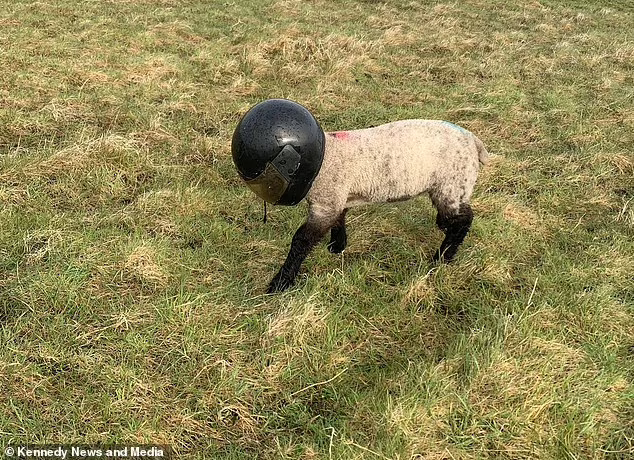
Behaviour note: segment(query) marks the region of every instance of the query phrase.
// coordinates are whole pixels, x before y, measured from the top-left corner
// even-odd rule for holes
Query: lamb
[[[437,120],[403,120],[365,129],[326,133],[323,163],[306,197],[309,204],[309,213],[306,221],[295,233],[285,262],[268,286],[268,293],[284,291],[293,285],[301,265],[310,252],[330,230],[331,237],[327,247],[331,253],[341,253],[347,245],[345,218],[349,207],[370,203],[403,201],[424,193],[428,193],[437,212],[436,224],[446,235],[433,257],[434,261],[451,261],[469,231],[473,218],[470,200],[480,167],[488,162],[488,153],[482,141],[469,131],[451,123]]]

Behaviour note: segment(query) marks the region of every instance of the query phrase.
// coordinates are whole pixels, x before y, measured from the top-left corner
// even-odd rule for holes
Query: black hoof
[[[285,291],[294,285],[294,281],[282,276],[275,276],[269,285],[267,290],[267,294],[272,294]]]
[[[449,255],[447,250],[443,253],[439,250],[437,250],[433,256],[432,258],[432,262],[437,263],[450,263],[453,259],[454,255],[450,254]]]
[[[342,253],[345,249],[347,245],[346,241],[341,242],[337,241],[331,241],[327,246],[328,249],[330,253],[337,254]]]

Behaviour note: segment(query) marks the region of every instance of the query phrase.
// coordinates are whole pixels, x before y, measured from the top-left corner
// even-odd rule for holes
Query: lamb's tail
[[[489,155],[484,144],[480,139],[475,136],[474,137],[475,143],[478,154],[479,163],[483,166],[487,164],[489,160]]]

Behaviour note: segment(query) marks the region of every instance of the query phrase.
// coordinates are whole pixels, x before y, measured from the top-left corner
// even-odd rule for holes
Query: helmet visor
[[[265,169],[260,175],[253,179],[245,181],[247,185],[257,196],[270,203],[275,204],[284,194],[289,185],[289,181],[285,178],[283,176],[272,163],[267,163]]]

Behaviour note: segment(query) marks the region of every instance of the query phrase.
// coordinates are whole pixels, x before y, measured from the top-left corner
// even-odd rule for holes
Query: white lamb
[[[331,230],[331,238],[327,248],[333,253],[340,253],[345,249],[347,242],[345,219],[348,208],[367,203],[403,201],[427,192],[438,212],[436,220],[437,225],[446,235],[433,259],[451,261],[468,232],[473,219],[473,213],[469,203],[481,165],[487,164],[488,155],[484,144],[472,133],[450,122],[431,120],[404,120],[366,129],[326,133],[325,150],[322,166],[307,195],[309,214],[306,221],[294,235],[289,253],[282,267],[270,283],[268,293],[282,291],[292,286],[302,263],[317,243]]]

